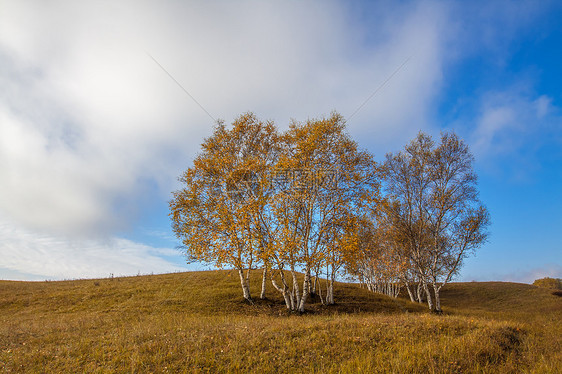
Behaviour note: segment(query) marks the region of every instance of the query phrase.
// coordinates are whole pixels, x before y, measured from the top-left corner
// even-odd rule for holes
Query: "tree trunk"
[[[318,285],[318,294],[320,298],[321,304],[324,305],[325,305],[325,304],[322,294],[322,287],[320,283]],[[318,278],[317,276],[317,280],[318,282]]]
[[[317,290],[318,278],[318,274],[316,273],[314,278],[312,290],[312,295],[316,295]]]
[[[423,303],[422,288],[422,282],[420,281],[417,286],[417,298],[419,304]]]
[[[267,268],[265,267],[264,266],[262,278],[262,283],[260,297],[262,300],[266,298],[265,294],[266,292],[266,286]]]
[[[301,296],[300,291],[300,287],[298,283],[296,272],[292,269],[291,268],[292,279],[293,295],[295,302],[295,306],[301,305],[300,304]]]
[[[424,280],[423,282],[423,288],[426,295],[427,300],[429,309],[431,311],[435,310],[434,309],[433,300],[429,289],[427,284]]]
[[[335,304],[334,299],[333,290],[333,286],[334,282],[333,279],[329,279],[328,281],[327,279],[327,288],[326,303],[327,305],[331,305]]]
[[[306,269],[303,284],[303,293],[299,303],[298,311],[302,313],[303,312],[305,311],[304,308],[307,299],[309,294],[311,277],[310,273],[310,269]]]
[[[410,298],[411,302],[415,302],[415,298],[413,293],[411,289],[410,290],[410,286],[406,281],[405,284],[408,294]]]
[[[442,288],[435,285],[437,284],[433,284],[435,299],[435,312],[440,313],[442,313],[440,302],[440,288]]]
[[[334,287],[335,275],[334,266],[332,265],[331,273],[330,275],[328,271],[329,265],[327,267],[327,287],[326,304],[329,305],[333,305],[335,304],[334,297],[334,293],[333,291]]]
[[[284,299],[286,304],[286,308],[290,310],[294,310],[294,304],[292,296],[289,288],[286,282],[283,272],[280,272],[283,285],[283,287],[280,287],[275,280],[273,271],[272,273],[271,271],[270,277],[272,284],[276,290],[282,293]]]
[[[252,304],[253,304],[252,298],[251,297],[249,285],[247,277],[244,276],[244,273],[242,269],[238,269],[238,271],[239,275],[244,298]]]

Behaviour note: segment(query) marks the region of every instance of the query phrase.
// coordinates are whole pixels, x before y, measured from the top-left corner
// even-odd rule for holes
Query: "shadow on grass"
[[[411,302],[401,297],[397,298],[392,298],[385,295],[374,293],[360,287],[356,284],[342,283],[336,283],[334,291],[335,304],[329,305],[324,304],[325,299],[318,293],[309,295],[304,313],[297,313],[289,311],[280,293],[270,289],[265,299],[253,298],[253,305],[239,295],[225,301],[222,307],[226,310],[235,311],[239,313],[253,315],[262,314],[283,316],[292,315],[326,315],[349,314],[364,314],[368,313],[387,314],[422,313],[428,309],[423,305]]]

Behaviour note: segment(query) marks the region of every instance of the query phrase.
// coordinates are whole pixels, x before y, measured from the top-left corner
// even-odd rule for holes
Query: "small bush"
[[[533,283],[534,286],[545,288],[558,289],[562,289],[562,279],[558,278],[552,278],[546,277],[544,278],[535,280]]]

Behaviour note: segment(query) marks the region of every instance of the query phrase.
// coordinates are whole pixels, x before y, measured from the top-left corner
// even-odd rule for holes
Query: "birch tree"
[[[394,241],[390,240],[388,228],[384,225],[384,221],[376,220],[372,217],[368,217],[362,221],[359,227],[360,232],[358,235],[359,245],[359,249],[353,253],[348,271],[352,275],[359,277],[361,281],[370,291],[385,294],[392,297],[398,297],[403,284],[403,276],[406,265],[400,252]]]
[[[238,270],[244,298],[252,302],[249,284],[250,269],[263,265],[261,298],[264,297],[266,276],[270,278],[273,287],[282,294],[288,310],[303,312],[311,291],[312,272],[318,273],[321,268],[327,269],[326,303],[334,303],[333,289],[336,276],[346,260],[358,246],[353,227],[379,197],[380,184],[377,166],[368,152],[359,150],[357,144],[346,134],[344,118],[335,113],[327,118],[300,123],[294,122],[281,137],[272,123],[259,121],[253,114],[249,113],[237,118],[230,130],[222,123],[217,124],[212,136],[204,141],[201,152],[180,179],[184,187],[174,193],[170,206],[174,232],[184,245],[188,257],[214,264],[218,267],[230,266]],[[305,275],[301,285],[299,271]]]
[[[170,205],[173,230],[182,243],[189,257],[210,263],[218,267],[230,266],[237,270],[244,298],[252,303],[249,282],[250,271],[264,256],[260,251],[259,240],[255,235],[256,218],[267,203],[267,194],[269,170],[276,160],[277,155],[278,133],[273,123],[260,121],[251,112],[238,117],[230,130],[222,123],[218,123],[212,135],[203,142],[201,152],[180,179],[184,188],[174,192]]]
[[[477,178],[472,166],[474,159],[467,145],[455,134],[444,133],[441,137],[441,143],[434,149],[430,180],[430,194],[428,202],[428,208],[431,262],[430,275],[435,297],[435,310],[441,312],[439,292],[458,272],[462,265],[462,261],[472,252],[483,244],[486,240],[488,235],[486,230],[489,224],[489,213],[478,199]]]
[[[489,213],[479,200],[476,185],[477,178],[472,167],[473,157],[465,143],[455,134],[443,133],[437,146],[428,135],[421,133],[399,154],[388,154],[385,164],[385,189],[392,204],[392,209],[386,210],[395,231],[400,235],[399,245],[403,246],[419,278],[427,299],[429,309],[441,313],[440,290],[458,273],[464,259],[486,241],[489,222]],[[430,292],[429,286],[433,287],[433,296]]]
[[[347,245],[341,239],[352,217],[362,211],[378,194],[378,182],[375,163],[369,153],[358,149],[357,145],[345,132],[345,123],[342,117],[335,113],[328,118],[292,124],[284,136],[284,148],[276,169],[281,173],[286,173],[287,186],[274,196],[273,206],[278,227],[275,250],[275,259],[283,286],[275,287],[287,294],[287,279],[284,273],[285,269],[289,272],[292,280],[292,292],[284,298],[291,309],[302,312],[310,292],[311,272],[323,263],[331,267],[332,272],[330,276],[332,280],[339,266],[339,256],[334,256],[335,251],[344,251]],[[299,269],[305,274],[302,287],[298,285],[297,273]],[[333,282],[328,281],[328,291],[333,303]]]

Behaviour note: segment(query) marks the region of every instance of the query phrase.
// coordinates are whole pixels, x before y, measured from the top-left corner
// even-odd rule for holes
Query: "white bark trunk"
[[[333,290],[334,281],[331,278],[327,283],[327,290],[326,303],[327,305],[331,305],[335,304]]]
[[[312,295],[316,295],[318,283],[318,274],[316,274],[314,278],[312,290]]]
[[[432,311],[434,310],[433,299],[431,295],[430,291],[426,282],[424,280],[423,284],[423,288],[426,295],[429,310]]]
[[[266,292],[266,282],[267,272],[267,268],[264,267],[263,272],[262,279],[262,283],[260,297],[262,300],[266,298],[265,294]]]
[[[295,298],[295,300],[299,305],[301,297],[301,292],[299,284],[299,282],[297,279],[297,273],[293,270],[291,270],[291,274],[293,277],[293,295]]]
[[[250,290],[247,277],[244,276],[244,273],[242,269],[238,269],[238,271],[239,275],[244,298],[253,304],[253,302],[251,298]]]
[[[309,269],[306,269],[303,284],[303,293],[299,303],[298,311],[301,312],[301,313],[305,311],[304,307],[308,297],[310,288],[310,284],[311,278]]]
[[[405,284],[408,294],[410,298],[411,302],[415,302],[415,298],[413,293],[411,289],[409,284],[406,281]]]
[[[291,290],[288,285],[284,272],[280,272],[281,276],[284,286],[284,296],[286,303],[288,303],[290,311],[294,311],[296,306],[294,295],[294,288]]]
[[[435,299],[435,311],[438,313],[442,313],[440,301],[440,287],[435,284],[433,284]]]
[[[292,271],[291,269],[293,285],[292,283],[293,289],[293,294],[294,300],[293,304],[299,307],[301,298],[300,289],[295,271],[292,268]]]
[[[318,286],[318,294],[320,298],[321,304],[324,305],[325,305],[325,304],[322,294],[322,287],[320,283]]]
[[[272,272],[270,276],[272,284],[276,290],[280,292],[283,296],[286,304],[286,308],[290,310],[294,310],[294,305],[290,290],[288,286],[284,277],[283,273],[281,271],[281,275],[283,286],[284,287],[280,287],[275,280],[273,272]]]

